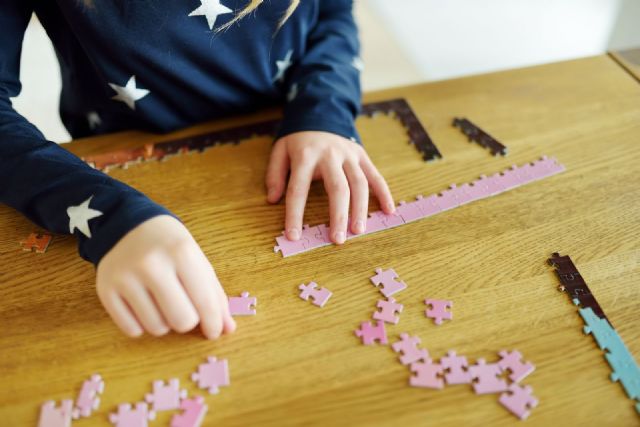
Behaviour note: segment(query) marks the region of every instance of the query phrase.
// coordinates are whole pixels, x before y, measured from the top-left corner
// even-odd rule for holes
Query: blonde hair
[[[233,19],[215,30],[217,32],[224,31],[244,17],[254,11],[262,4],[264,0],[250,0],[249,4],[236,15]],[[278,23],[277,30],[279,30],[294,12],[300,4],[300,0],[290,0],[289,6]],[[81,0],[85,7],[93,7],[94,0]]]

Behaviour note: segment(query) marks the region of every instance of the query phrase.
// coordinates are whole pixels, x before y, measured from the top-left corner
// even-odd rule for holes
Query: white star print
[[[361,72],[363,71],[365,67],[364,62],[359,56],[357,56],[353,58],[351,65],[359,71]]]
[[[91,111],[87,113],[87,119],[90,129],[92,130],[100,126],[102,123],[101,119],[98,113],[94,111]]]
[[[136,87],[136,79],[134,74],[128,81],[124,87],[111,83],[109,85],[117,94],[110,99],[124,102],[128,106],[133,110],[135,110],[135,102],[139,100],[149,94],[149,90],[144,89],[140,89]]]
[[[283,81],[285,73],[292,64],[291,58],[294,50],[289,50],[283,60],[276,60],[276,66],[278,70],[275,77],[274,77],[273,81]]]
[[[198,8],[194,10],[188,15],[189,17],[198,16],[205,16],[207,20],[210,30],[212,30],[215,24],[217,17],[222,14],[232,13],[232,10],[225,6],[220,3],[220,0],[200,0],[201,4]]]
[[[67,213],[70,219],[69,224],[70,233],[72,234],[76,228],[88,238],[91,238],[91,233],[89,228],[88,221],[104,214],[102,212],[89,208],[89,205],[93,197],[93,195],[78,206],[71,206],[67,209]]]
[[[298,93],[298,84],[296,83],[294,83],[291,87],[287,95],[287,101],[290,102],[294,100]]]

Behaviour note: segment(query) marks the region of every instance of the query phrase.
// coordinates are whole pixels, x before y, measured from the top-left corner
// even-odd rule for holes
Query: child
[[[284,117],[271,154],[266,178],[267,200],[276,204],[286,192],[285,232],[291,240],[299,239],[307,194],[312,180],[323,179],[329,198],[331,238],[338,245],[345,241],[348,218],[353,233],[363,233],[367,215],[369,185],[387,214],[395,209],[387,184],[357,141],[354,121],[360,102],[357,29],[352,17],[352,0],[270,0],[187,0],[0,0],[0,201],[16,209],[41,226],[57,233],[68,232],[77,235],[80,255],[97,266],[96,285],[99,298],[116,324],[129,336],[140,336],[144,330],[154,335],[188,331],[200,323],[203,333],[212,339],[235,329],[225,294],[209,261],[182,223],[167,210],[134,189],[90,167],[56,144],[45,140],[40,132],[12,109],[10,98],[20,93],[19,62],[23,35],[31,14],[35,12],[55,46],[62,73],[61,118],[75,138],[134,128],[165,132],[197,123],[280,103],[284,104]]]

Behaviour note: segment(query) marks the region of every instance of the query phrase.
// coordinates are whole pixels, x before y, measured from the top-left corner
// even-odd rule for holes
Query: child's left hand
[[[395,205],[387,184],[370,159],[362,146],[335,134],[317,131],[306,131],[290,134],[277,140],[273,147],[266,175],[267,199],[270,203],[277,203],[284,194],[287,174],[291,171],[286,193],[286,207],[285,228],[286,236],[291,240],[298,240],[301,234],[305,204],[312,180],[323,178],[325,189],[329,196],[330,216],[330,236],[334,243],[341,244],[345,241],[349,211],[351,206],[351,231],[356,234],[364,233],[368,215],[369,185],[378,199],[382,209],[387,215],[395,211]]]

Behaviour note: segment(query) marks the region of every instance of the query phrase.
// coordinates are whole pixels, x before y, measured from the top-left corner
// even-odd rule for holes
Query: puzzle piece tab
[[[472,382],[472,376],[468,369],[468,362],[465,356],[457,356],[455,351],[448,351],[447,356],[441,357],[440,363],[445,370],[445,379],[448,385],[461,384],[467,384]]]
[[[410,385],[414,387],[420,387],[436,389],[442,389],[444,386],[444,382],[442,378],[443,369],[441,365],[432,363],[432,360],[427,358],[424,362],[420,362],[412,363],[410,367],[411,371],[417,375],[410,377]]]
[[[21,246],[24,251],[34,251],[37,253],[45,253],[52,239],[52,236],[47,234],[31,233],[26,239],[20,242]]]
[[[180,390],[179,379],[173,378],[167,383],[161,380],[157,380],[153,382],[153,392],[145,395],[146,402],[153,405],[153,410],[157,412],[161,411],[174,410],[179,408],[181,399],[185,399],[187,396],[187,390]]]
[[[230,383],[228,363],[226,359],[218,360],[214,357],[207,357],[207,362],[199,365],[197,372],[191,374],[191,379],[198,383],[198,387],[202,389],[208,389],[209,393],[214,394],[218,394],[220,386],[228,386]]]
[[[538,405],[538,399],[532,395],[532,388],[529,386],[522,387],[520,384],[512,383],[509,387],[507,392],[500,395],[499,402],[506,408],[516,416],[522,420],[526,419],[530,414],[530,410]]]
[[[435,325],[440,325],[444,319],[448,320],[452,319],[452,312],[446,309],[451,309],[453,304],[452,301],[447,300],[425,299],[425,304],[431,307],[426,310],[426,317],[434,319]]]
[[[403,309],[403,305],[396,302],[396,300],[392,297],[390,297],[386,300],[379,300],[377,303],[377,307],[381,310],[373,312],[373,319],[377,320],[381,320],[388,323],[397,324],[399,320],[399,316],[395,315],[401,313]]]
[[[109,413],[109,421],[117,427],[148,427],[148,421],[155,419],[155,412],[148,410],[148,405],[143,402],[137,402],[134,409],[130,403],[125,403],[118,405],[118,409],[117,413]]]
[[[497,393],[507,390],[507,382],[499,377],[502,372],[502,370],[497,363],[486,364],[485,359],[478,359],[476,365],[472,365],[468,369],[473,379],[478,380],[472,383],[475,393],[480,394]]]
[[[48,401],[42,404],[38,423],[38,427],[70,427],[72,417],[73,401],[69,399],[61,401],[60,406],[56,407],[54,401]]]
[[[509,378],[512,381],[518,383],[535,370],[535,366],[530,362],[523,362],[521,353],[516,350],[509,352],[503,350],[499,352],[501,359],[498,364],[503,371],[508,370],[510,371]]]
[[[184,410],[181,414],[176,414],[172,417],[170,427],[200,427],[208,409],[208,407],[201,396],[197,396],[192,398],[183,400],[180,405],[180,409]]]
[[[400,334],[401,340],[392,344],[392,349],[397,353],[401,352],[400,362],[404,365],[412,364],[420,360],[428,360],[429,355],[427,350],[418,348],[419,344],[421,343],[421,339],[417,336],[411,336],[406,333]]]
[[[245,291],[238,297],[229,297],[229,308],[231,316],[241,316],[256,315],[257,297],[250,297],[249,292]]]
[[[104,382],[99,374],[94,374],[88,379],[84,381],[80,391],[76,399],[75,406],[72,413],[73,419],[77,419],[81,417],[89,417],[93,411],[98,409],[100,403],[100,399],[99,395],[103,393],[104,389]]]
[[[376,275],[370,278],[371,282],[378,288],[385,297],[389,297],[400,291],[404,290],[407,286],[403,281],[397,280],[399,277],[397,273],[392,269],[388,269],[383,271],[381,268],[376,268]],[[382,287],[378,287],[381,285],[382,283]]]
[[[310,282],[308,285],[302,284],[298,287],[301,291],[299,297],[307,302],[311,298],[313,304],[320,307],[324,306],[332,295],[332,292],[325,288],[317,288],[318,285],[314,282]]]
[[[364,345],[372,345],[377,341],[381,344],[388,344],[385,326],[384,322],[380,321],[376,321],[376,326],[373,326],[372,323],[367,321],[368,322],[362,322],[360,328],[354,331],[356,336],[360,337]]]

